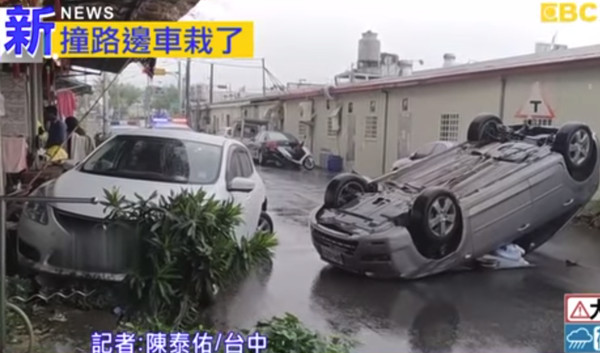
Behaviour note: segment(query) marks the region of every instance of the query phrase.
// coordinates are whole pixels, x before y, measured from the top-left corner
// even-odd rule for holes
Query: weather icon
[[[572,332],[567,336],[566,340],[569,345],[569,349],[581,349],[585,347],[588,343],[592,342],[593,338],[589,331],[585,328],[582,327]]]

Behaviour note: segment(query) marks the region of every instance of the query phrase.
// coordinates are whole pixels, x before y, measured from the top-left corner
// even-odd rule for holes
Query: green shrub
[[[307,353],[348,353],[352,347],[356,346],[356,342],[345,337],[331,336],[330,337],[324,336],[304,326],[300,320],[292,314],[286,313],[284,317],[274,317],[267,321],[258,322],[254,330],[268,337],[268,345],[265,353],[288,353],[292,352]]]
[[[143,312],[150,317],[160,317],[162,323],[176,325],[199,322],[200,309],[211,302],[216,292],[261,262],[271,261],[277,241],[274,234],[258,233],[250,238],[237,239],[234,232],[236,226],[240,224],[241,207],[229,201],[218,201],[201,190],[197,191],[184,190],[180,193],[158,198],[156,193],[145,199],[137,195],[135,201],[125,199],[117,190],[105,191],[105,205],[110,212],[107,219],[114,225],[127,226],[141,239],[139,269],[128,278],[135,300]]]

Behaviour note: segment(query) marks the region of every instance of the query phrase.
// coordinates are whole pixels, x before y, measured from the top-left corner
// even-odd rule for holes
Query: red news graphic
[[[564,300],[564,319],[566,323],[600,323],[600,294],[598,293],[594,294],[590,293],[584,294],[566,294]]]

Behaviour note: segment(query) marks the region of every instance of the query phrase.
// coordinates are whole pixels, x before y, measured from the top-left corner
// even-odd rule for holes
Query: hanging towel
[[[76,101],[74,93],[70,90],[65,90],[57,93],[57,103],[59,114],[63,119],[70,116],[73,116],[76,108]]]
[[[27,143],[24,137],[6,137],[2,136],[2,149],[3,167],[5,173],[19,173],[26,169],[27,169]]]
[[[95,146],[93,139],[86,135],[73,134],[71,137],[70,159],[75,162],[79,162],[82,160],[90,153],[94,150]]]

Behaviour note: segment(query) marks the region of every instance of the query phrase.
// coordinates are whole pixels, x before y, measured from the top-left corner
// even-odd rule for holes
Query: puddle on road
[[[301,209],[283,208],[273,208],[269,211],[280,217],[284,217],[288,220],[303,226],[308,226],[309,222],[308,220],[309,212]]]

